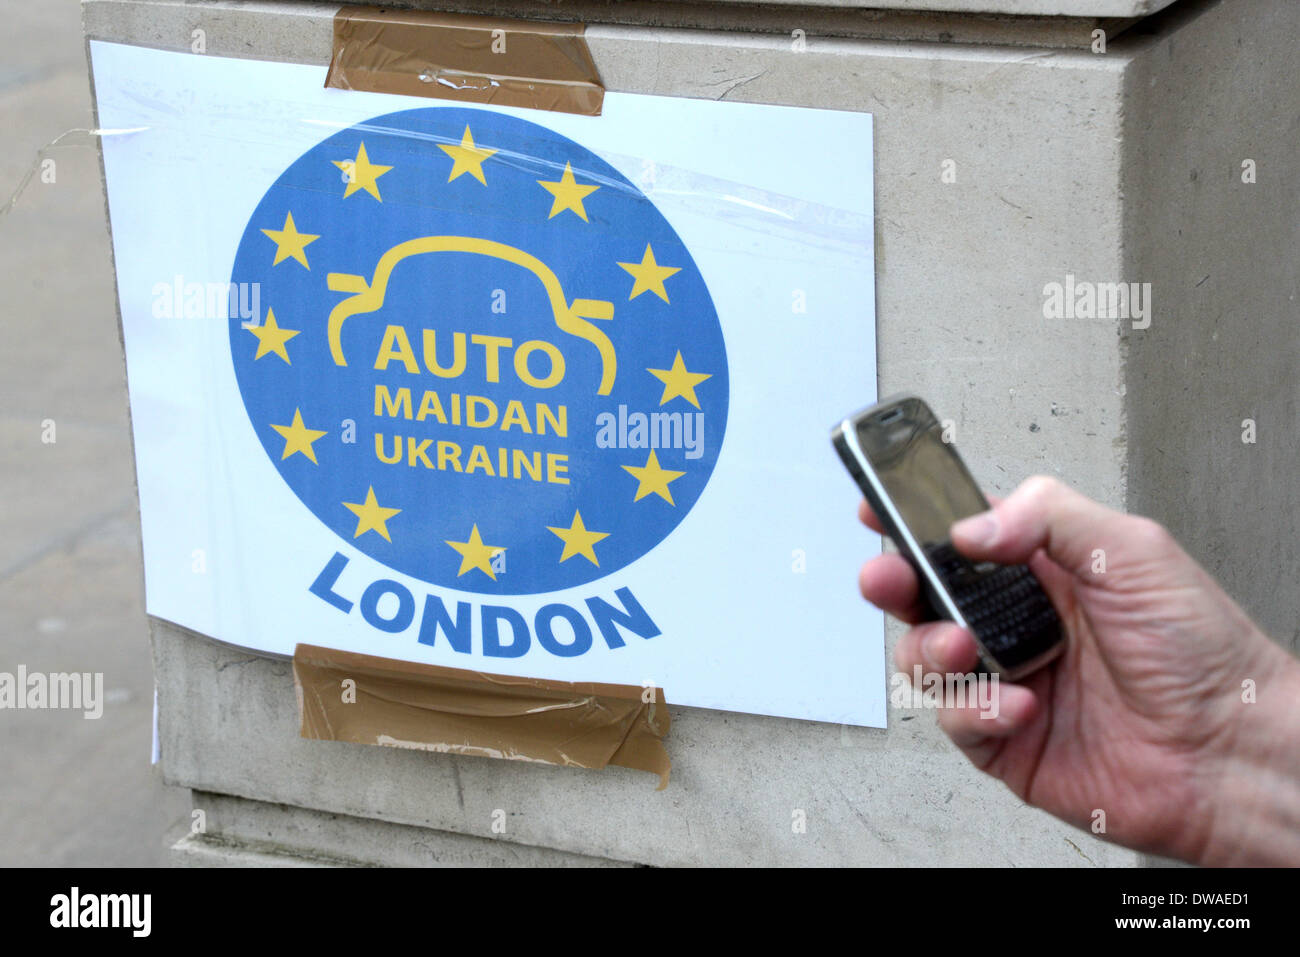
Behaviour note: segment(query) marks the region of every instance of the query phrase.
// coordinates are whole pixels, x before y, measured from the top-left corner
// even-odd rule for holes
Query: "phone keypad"
[[[927,550],[927,555],[968,625],[989,653],[996,658],[1017,657],[1008,653],[1027,643],[1033,647],[1042,646],[1044,651],[1049,644],[1044,638],[1059,636],[1060,622],[1054,608],[1033,573],[1024,565],[999,566],[991,563],[972,564],[947,543]]]

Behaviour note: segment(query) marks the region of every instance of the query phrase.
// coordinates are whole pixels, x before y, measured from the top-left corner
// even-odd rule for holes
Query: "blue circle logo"
[[[347,542],[386,566],[434,585],[484,594],[536,594],[581,585],[623,568],[656,547],[685,518],[710,479],[726,431],[729,383],[723,335],[708,289],[688,250],[660,212],[636,186],[591,151],[537,124],[490,111],[427,107],[381,116],[330,137],[296,160],[264,195],[242,235],[231,278],[237,289],[257,289],[258,317],[231,320],[229,334],[235,374],[252,427],[284,480],[315,516]]]

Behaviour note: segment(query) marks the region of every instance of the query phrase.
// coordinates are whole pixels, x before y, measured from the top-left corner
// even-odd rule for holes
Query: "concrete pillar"
[[[1298,191],[1294,152],[1300,80],[1290,63],[1300,12],[1294,0],[872,0],[870,16],[851,0],[832,0],[798,11],[727,3],[540,6],[485,0],[473,12],[582,18],[601,78],[610,90],[868,111],[875,115],[878,372],[881,392],[915,390],[957,422],[962,450],[977,477],[1001,493],[1036,471],[1057,474],[1097,499],[1162,519],[1271,633],[1295,646],[1297,610],[1295,537],[1282,533],[1300,495],[1296,445],[1281,438],[1296,420]],[[175,847],[186,863],[489,863],[1129,865],[1143,859],[1048,818],[970,768],[925,714],[890,712],[888,732],[679,707],[672,715],[673,785],[657,794],[644,776],[619,769],[596,772],[299,739],[290,665],[151,620],[159,698],[162,764],[167,781],[192,788],[209,827]],[[332,3],[84,0],[89,38],[187,50],[193,28],[205,29],[208,54],[327,64],[330,55]],[[1044,286],[1068,280],[1151,283],[1150,328],[1115,320],[1045,319]],[[1242,420],[1250,417],[1269,440],[1241,443]],[[805,811],[808,833],[791,833],[792,811]],[[805,30],[807,50],[792,51],[791,31]],[[1257,183],[1242,183],[1242,162],[1256,165]],[[491,831],[495,810],[506,812],[505,833]],[[1094,52],[1097,30],[1105,30],[1106,52]]]

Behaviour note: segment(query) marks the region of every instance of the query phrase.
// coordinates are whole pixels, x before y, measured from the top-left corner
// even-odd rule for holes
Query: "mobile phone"
[[[832,429],[833,444],[891,539],[915,569],[934,618],[950,619],[971,631],[977,642],[983,669],[1014,681],[1045,665],[1063,651],[1065,637],[1059,617],[1035,576],[1026,565],[1003,566],[988,562],[972,562],[957,552],[949,540],[952,523],[991,508],[952,444],[945,441],[941,424],[924,400],[912,395],[895,395],[846,418]]]

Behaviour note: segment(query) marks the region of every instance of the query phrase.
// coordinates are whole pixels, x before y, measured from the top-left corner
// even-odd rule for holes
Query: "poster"
[[[445,666],[563,680],[657,685],[673,704],[875,726],[884,726],[883,620],[856,595],[856,568],[880,546],[853,518],[857,495],[827,441],[831,423],[875,398],[871,119],[868,114],[610,93],[598,118],[323,88],[325,69],[91,43],[126,354],[140,494],[148,613],[226,642],[285,655],[299,642]]]

